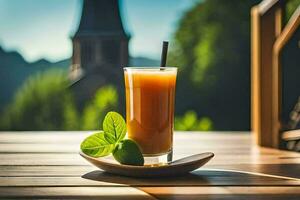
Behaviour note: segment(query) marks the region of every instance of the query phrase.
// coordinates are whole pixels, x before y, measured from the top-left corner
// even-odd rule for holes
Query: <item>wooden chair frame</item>
[[[257,144],[261,146],[279,148],[280,142],[280,134],[282,125],[280,117],[281,115],[281,77],[280,54],[284,46],[290,39],[299,26],[300,24],[300,5],[297,9],[284,28],[283,25],[283,19],[286,1],[282,0],[265,0],[251,9],[251,83],[251,107],[252,130],[255,135]]]

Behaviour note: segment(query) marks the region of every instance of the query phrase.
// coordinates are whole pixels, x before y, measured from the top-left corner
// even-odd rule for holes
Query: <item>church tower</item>
[[[71,87],[75,94],[77,101],[81,105],[91,98],[99,87],[109,84],[115,86],[119,91],[124,90],[123,81],[123,72],[122,67],[128,66],[128,48],[129,36],[125,31],[122,22],[120,13],[119,0],[83,0],[83,5],[80,23],[77,31],[72,39],[73,44],[72,67],[70,74],[73,83]]]

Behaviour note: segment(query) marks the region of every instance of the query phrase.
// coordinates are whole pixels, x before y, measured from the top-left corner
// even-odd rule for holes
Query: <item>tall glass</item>
[[[137,142],[141,148],[146,164],[166,163],[172,161],[172,153],[174,121],[175,88],[176,83],[177,69],[176,67],[126,67],[124,70],[126,94],[126,118],[128,134],[128,137]]]

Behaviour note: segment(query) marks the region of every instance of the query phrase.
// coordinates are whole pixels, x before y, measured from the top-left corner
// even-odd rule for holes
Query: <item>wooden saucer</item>
[[[183,175],[196,169],[202,166],[207,163],[210,159],[214,157],[214,154],[210,152],[203,153],[190,156],[174,161],[168,164],[162,165],[154,165],[156,166],[150,165],[140,166],[124,165],[117,163],[112,157],[96,158],[91,157],[87,155],[82,152],[78,153],[88,161],[97,167],[109,173],[126,176],[137,177],[145,177],[178,176]]]

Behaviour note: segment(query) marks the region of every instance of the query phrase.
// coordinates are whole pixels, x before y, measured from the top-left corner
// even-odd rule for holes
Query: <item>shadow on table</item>
[[[137,178],[121,176],[111,174],[98,170],[93,171],[85,174],[81,177],[87,179],[97,181],[113,183],[122,184],[133,186],[198,186],[233,186],[258,185],[256,186],[262,185],[266,186],[267,185],[272,186],[288,184],[291,185],[299,185],[300,181],[288,177],[284,177],[274,176],[266,174],[260,174],[248,172],[233,171],[223,170],[209,170],[203,169],[195,171],[184,176],[169,177],[147,178]]]
[[[300,164],[296,163],[291,163],[287,164],[242,164],[230,165],[230,167],[227,165],[221,165],[215,166],[216,168],[221,169],[228,169],[233,170],[242,171],[246,173],[258,173],[266,175],[275,177],[275,176],[279,177],[283,177],[287,179],[296,179],[300,180]],[[293,159],[299,159],[300,157],[296,157]],[[284,157],[279,158],[281,159],[285,159]],[[292,159],[290,157],[286,159]]]

